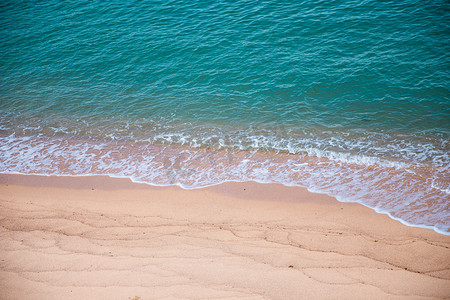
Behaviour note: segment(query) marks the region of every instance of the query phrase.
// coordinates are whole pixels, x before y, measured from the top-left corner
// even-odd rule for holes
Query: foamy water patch
[[[23,137],[12,136],[0,137],[0,172],[7,173],[58,175],[106,175],[130,178],[135,181],[156,185],[178,185],[184,188],[197,188],[229,181],[244,181],[271,182],[294,186],[302,186],[314,191],[330,194],[341,201],[358,202],[412,225],[431,227],[441,233],[448,234],[450,229],[449,196],[449,170],[429,165],[409,165],[405,163],[386,163],[380,160],[370,158],[369,162],[358,156],[341,155],[336,157],[328,151],[291,152],[248,148],[244,150],[234,147],[188,146],[184,144],[146,142],[112,141],[98,141],[78,139]],[[178,139],[183,136],[171,136]]]

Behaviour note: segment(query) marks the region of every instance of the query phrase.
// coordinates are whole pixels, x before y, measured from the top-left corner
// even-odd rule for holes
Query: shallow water
[[[413,225],[431,227],[442,234],[450,231],[449,201],[450,197],[449,138],[450,134],[449,67],[449,4],[443,0],[426,3],[414,1],[345,1],[301,2],[203,1],[119,2],[113,1],[39,2],[3,1],[0,8],[0,172],[17,173],[127,176],[141,182],[164,185],[177,184],[189,189],[223,182],[252,180],[305,186],[314,191],[326,192],[342,201],[359,202]]]

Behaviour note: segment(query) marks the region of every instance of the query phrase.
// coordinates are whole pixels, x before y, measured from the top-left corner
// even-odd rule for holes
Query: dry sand
[[[276,184],[232,183],[196,190],[184,190],[174,187],[151,187],[126,180],[103,177],[48,177],[13,175],[0,175],[0,235],[0,299],[160,299],[164,298],[249,299],[425,299],[450,297],[450,237],[438,234],[431,230],[408,227],[358,204],[341,203],[328,196],[310,193],[303,189],[284,187]]]

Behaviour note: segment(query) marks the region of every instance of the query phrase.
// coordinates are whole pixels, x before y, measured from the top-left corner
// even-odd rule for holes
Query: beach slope
[[[316,299],[429,299],[450,297],[450,237],[425,229],[408,227],[359,204],[341,203],[326,195],[310,193],[304,189],[271,184],[245,183],[229,183],[201,189],[186,190],[176,187],[153,187],[123,179],[104,177],[50,177],[15,175],[0,175],[0,299],[159,299],[163,298]]]

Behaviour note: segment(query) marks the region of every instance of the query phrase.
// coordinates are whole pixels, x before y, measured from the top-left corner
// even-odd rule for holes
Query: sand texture
[[[48,177],[13,175],[0,175],[0,299],[260,299],[437,299],[450,297],[450,237],[438,234],[431,230],[409,227],[358,204],[341,203],[328,196],[310,193],[300,188],[289,188],[274,184],[232,183],[196,190],[185,190],[175,187],[151,187],[126,180],[103,177]]]

